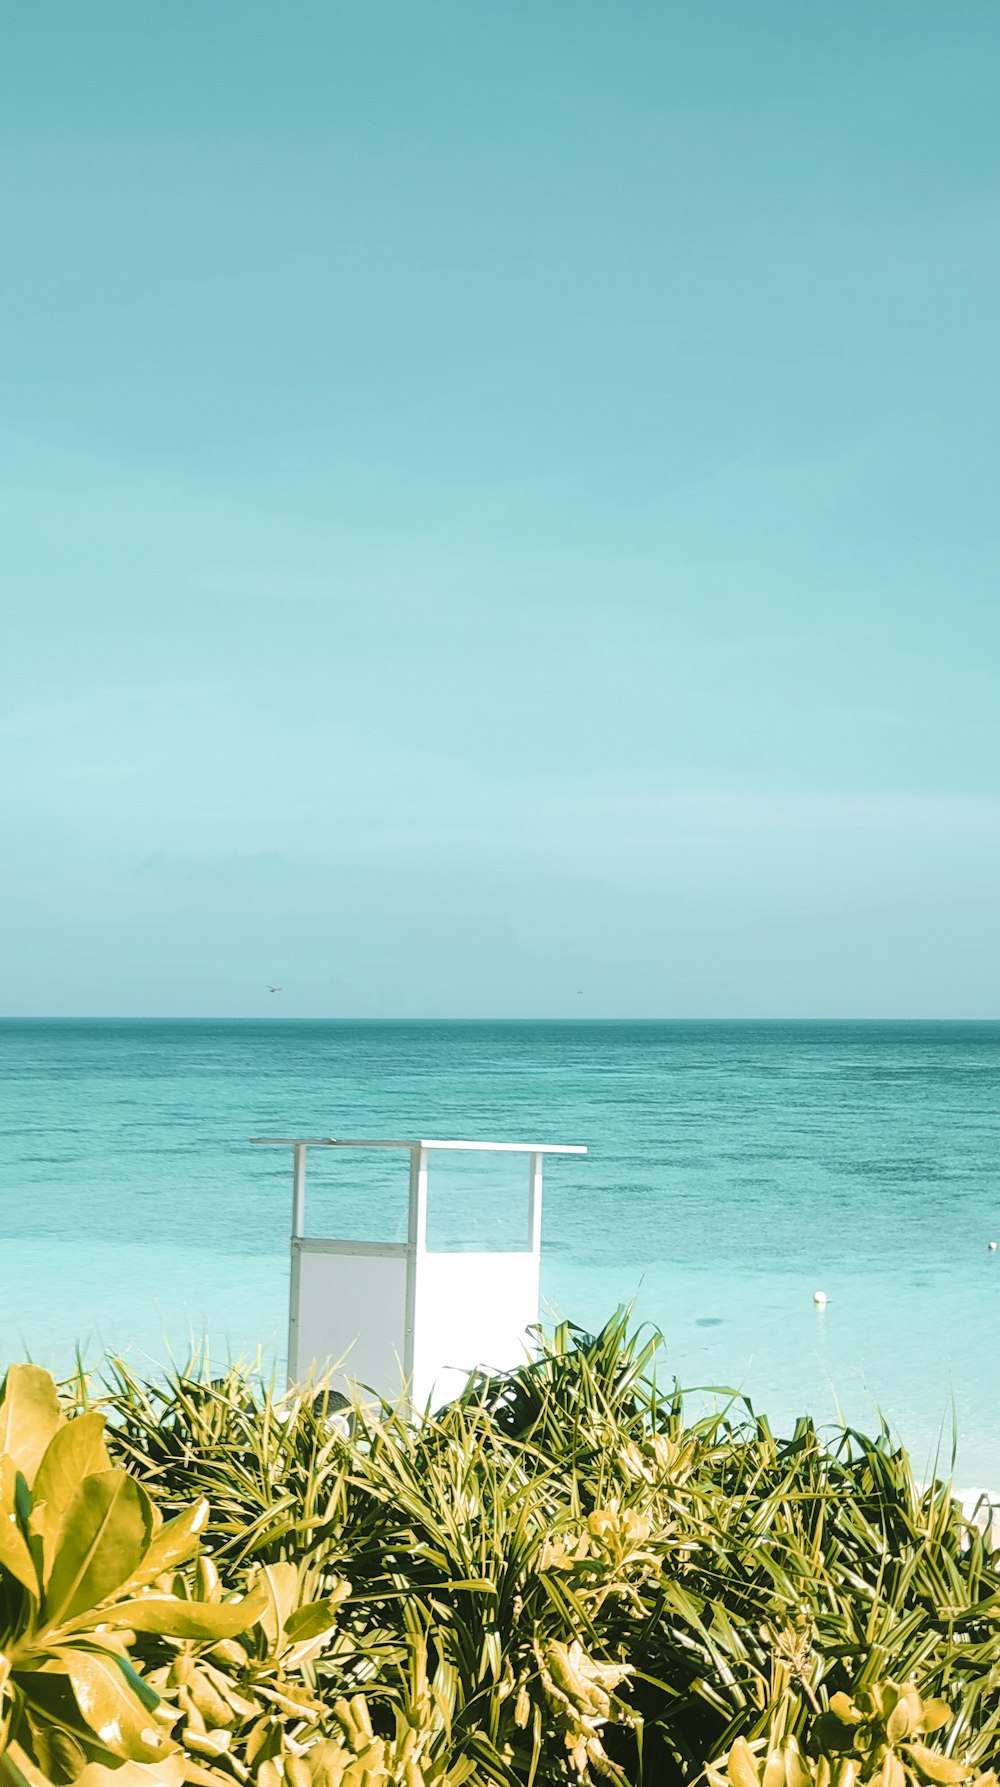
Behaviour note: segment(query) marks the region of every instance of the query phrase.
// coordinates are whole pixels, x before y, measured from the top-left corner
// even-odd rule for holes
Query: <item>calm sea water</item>
[[[665,1365],[690,1386],[736,1385],[781,1423],[802,1409],[872,1425],[880,1408],[913,1448],[922,1469],[959,1429],[958,1480],[1000,1486],[1000,1255],[987,1249],[1000,1235],[1000,1024],[118,1022],[0,1023],[0,1227],[4,1259],[0,1352],[65,1366],[78,1342],[90,1360],[110,1346],[152,1365],[207,1334],[214,1357],[263,1351],[280,1369],[286,1313],[290,1160],[283,1151],[250,1148],[251,1134],[420,1135],[587,1143],[589,1155],[552,1162],[546,1178],[542,1283],[547,1313],[595,1325],[627,1298],[666,1334]],[[405,1158],[323,1155],[310,1164],[310,1226],[318,1233],[400,1233],[405,1199]],[[523,1217],[523,1186],[502,1162],[473,1185],[467,1163],[453,1162],[439,1183],[433,1218],[440,1235],[469,1244],[501,1242]],[[813,1306],[814,1288],[829,1294],[825,1311]]]

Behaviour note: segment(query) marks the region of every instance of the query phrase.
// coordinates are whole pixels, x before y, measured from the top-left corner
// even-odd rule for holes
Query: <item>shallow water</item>
[[[994,1361],[1000,1332],[1000,1257],[986,1246],[1000,1234],[1000,1023],[170,1023],[17,1021],[0,1024],[0,1192],[5,1273],[0,1349],[64,1367],[78,1341],[91,1359],[106,1345],[154,1363],[207,1332],[215,1356],[262,1350],[280,1371],[286,1314],[289,1160],[284,1151],[251,1149],[250,1134],[432,1135],[587,1143],[587,1158],[552,1161],[546,1177],[542,1287],[547,1311],[593,1325],[628,1298],[666,1333],[665,1366],[689,1385],[736,1385],[781,1423],[802,1409],[871,1426],[880,1408],[912,1446],[921,1470],[960,1433],[958,1479],[1000,1485],[1000,1413]],[[310,1226],[319,1232],[399,1234],[405,1200],[405,1157],[327,1155],[310,1157]],[[435,1215],[440,1235],[478,1245],[501,1242],[523,1216],[522,1188],[494,1163],[474,1200],[467,1166],[455,1161],[439,1184]],[[811,1301],[817,1286],[830,1297],[822,1312]]]

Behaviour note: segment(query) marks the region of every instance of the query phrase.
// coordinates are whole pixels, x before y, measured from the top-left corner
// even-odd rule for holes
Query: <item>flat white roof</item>
[[[255,1136],[250,1138],[252,1145],[331,1147],[362,1149],[411,1149],[469,1151],[494,1151],[542,1154],[586,1154],[587,1146],[538,1143],[427,1139],[351,1139],[327,1137],[293,1137]]]

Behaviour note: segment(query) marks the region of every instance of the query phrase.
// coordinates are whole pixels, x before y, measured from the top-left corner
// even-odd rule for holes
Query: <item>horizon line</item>
[[[1000,1015],[941,1014],[911,1015],[739,1014],[716,1015],[675,1013],[654,1016],[585,1014],[559,1015],[396,1015],[392,1016],[303,1014],[126,1014],[104,1013],[70,1014],[0,1013],[0,1023],[42,1023],[65,1024],[103,1023],[218,1024],[223,1023],[429,1024],[657,1024],[680,1023],[724,1024],[1000,1024]]]

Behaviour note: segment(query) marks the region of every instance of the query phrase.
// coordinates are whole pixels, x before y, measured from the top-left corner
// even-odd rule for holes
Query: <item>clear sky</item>
[[[998,358],[1000,6],[719,0],[240,0],[18,4],[1,5],[0,560],[5,612],[0,676],[0,1008],[12,1014],[721,1016],[1000,1015],[1000,555]]]

